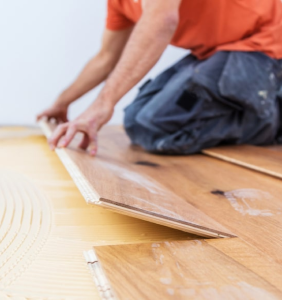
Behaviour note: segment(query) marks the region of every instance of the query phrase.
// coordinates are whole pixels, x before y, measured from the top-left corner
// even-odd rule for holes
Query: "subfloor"
[[[95,249],[114,293],[123,299],[282,299],[282,262],[280,253],[282,248],[282,202],[281,198],[282,188],[280,180],[219,161],[218,174],[213,174],[214,179],[205,180],[205,171],[212,170],[215,159],[206,159],[202,166],[199,156],[196,160],[202,171],[197,173],[197,166],[191,165],[191,180],[197,182],[201,189],[208,188],[202,192],[193,185],[193,205],[212,215],[218,221],[231,230],[239,238],[223,239],[206,239],[187,233],[112,212],[100,207],[87,205],[70,176],[55,153],[50,151],[44,138],[38,129],[26,128],[0,128],[0,296],[0,300],[39,299],[81,299],[101,299],[83,256],[83,251]],[[228,191],[214,190],[210,206],[206,200],[211,194],[211,183],[221,182],[226,188],[238,185],[245,189]],[[230,169],[235,170],[235,174],[228,176]]]

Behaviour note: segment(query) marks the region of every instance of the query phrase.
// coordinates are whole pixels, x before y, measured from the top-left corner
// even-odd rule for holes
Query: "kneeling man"
[[[135,85],[139,82],[156,63],[169,44],[191,50],[191,54],[181,60],[154,79],[145,83],[133,103],[126,108],[124,123],[125,129],[132,142],[151,152],[167,154],[189,154],[198,152],[202,149],[222,144],[239,144],[246,143],[258,145],[277,143],[282,142],[282,129],[280,118],[282,95],[282,6],[281,0],[108,0],[108,14],[100,52],[88,63],[74,83],[63,92],[51,107],[39,115],[38,119],[44,117],[55,118],[60,124],[49,141],[51,148],[67,146],[77,132],[82,132],[84,137],[80,145],[81,149],[88,149],[91,155],[95,155],[97,151],[97,134],[100,128],[110,120],[117,102]],[[67,111],[70,104],[104,81],[105,85],[95,101],[81,116],[71,122],[67,121]]]

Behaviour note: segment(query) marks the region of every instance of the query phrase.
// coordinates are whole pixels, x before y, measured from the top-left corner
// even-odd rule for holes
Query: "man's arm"
[[[108,79],[104,88],[97,99],[103,99],[114,104],[131,89],[134,85],[140,81],[157,62],[171,40],[178,24],[178,11],[181,0],[158,0],[152,1],[148,0],[144,2],[144,10],[143,15],[137,25],[132,34],[116,67]]]
[[[126,93],[139,81],[143,78],[146,73],[152,68],[159,59],[167,46],[170,42],[178,25],[178,11],[181,0],[153,0],[155,1],[145,0],[144,4],[142,17],[134,29],[118,63],[106,82],[105,86],[95,101],[82,115],[72,122],[64,124],[58,127],[49,141],[51,148],[58,146],[63,147],[67,146],[73,138],[77,131],[84,132],[84,139],[82,142],[82,148],[85,149],[89,147],[90,154],[95,155],[97,150],[97,133],[101,126],[108,122],[113,113],[114,106],[119,100]]]
[[[37,118],[47,117],[49,119],[53,118],[60,122],[67,122],[67,110],[69,105],[104,81],[112,71],[120,58],[122,52],[132,31],[132,28],[119,31],[115,31],[105,30],[103,36],[101,49],[97,55],[89,61],[75,81],[75,82],[62,93],[51,107],[40,114]]]

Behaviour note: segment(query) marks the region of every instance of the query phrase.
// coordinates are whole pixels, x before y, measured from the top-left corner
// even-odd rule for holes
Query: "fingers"
[[[49,122],[52,117],[50,113],[50,110],[46,110],[44,111],[40,114],[37,115],[36,120],[39,121],[44,118],[46,118],[47,122],[48,120]]]
[[[94,137],[91,138],[88,148],[89,152],[91,156],[95,156],[97,152],[98,147],[97,134],[95,134]]]
[[[85,133],[84,134],[83,138],[79,145],[79,149],[80,148],[84,150],[88,150],[90,154],[90,155],[95,156],[97,152],[98,147],[97,138],[97,132],[93,133],[92,132],[92,136],[90,139],[90,135],[89,135]]]
[[[67,115],[62,115],[60,119],[56,121],[58,121],[59,123],[63,122],[62,123],[70,122],[69,121],[67,117]]]
[[[41,114],[37,115],[36,120],[37,122],[40,121],[40,120],[45,118],[47,121],[50,121],[52,118],[47,111],[42,112]]]
[[[60,124],[69,122],[67,117],[65,116],[50,116],[50,115],[46,113],[42,113],[36,116],[36,120],[37,122],[44,118],[46,118],[46,119],[48,122],[54,120],[56,124]]]
[[[62,136],[64,136],[68,128],[69,124],[70,123],[64,123],[66,124],[59,125],[55,130],[51,137],[50,137],[48,141],[50,146],[51,150],[53,150],[57,147],[58,143]]]
[[[46,116],[45,112],[42,113],[36,116],[36,120],[37,122],[41,120],[42,118]]]
[[[68,122],[67,114],[67,110],[66,108],[64,109],[60,107],[50,107],[52,108],[48,109],[37,115],[36,120],[38,121],[43,118],[45,117],[48,121],[53,120],[55,120],[57,124]]]
[[[66,147],[68,146],[74,137],[75,135],[78,131],[77,126],[74,124],[70,124],[67,129],[66,132],[66,133],[62,138],[58,146],[59,148]]]
[[[84,150],[86,150],[88,148],[90,141],[89,137],[87,136],[89,135],[84,134],[83,138],[79,145],[79,149],[80,148]]]
[[[69,123],[65,123],[58,126],[49,140],[49,144],[51,149],[53,150],[57,147],[62,148],[68,146],[75,136],[78,131],[83,132],[84,136],[79,146],[80,148],[84,150],[88,149],[91,156],[95,156],[97,152],[98,145],[97,140],[97,130],[96,126],[90,127],[92,128],[87,128],[84,123],[71,122]]]

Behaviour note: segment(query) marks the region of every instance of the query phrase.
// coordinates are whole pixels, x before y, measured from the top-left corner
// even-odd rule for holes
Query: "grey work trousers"
[[[141,88],[135,100],[125,110],[124,127],[133,144],[139,145],[150,152],[164,154],[189,154],[196,153],[205,148],[226,144],[248,144],[261,145],[277,143],[282,143],[281,107],[282,97],[282,60],[276,60],[258,52],[231,52],[223,51],[217,53],[205,60],[199,60],[192,55],[188,55],[154,79],[147,82]]]

